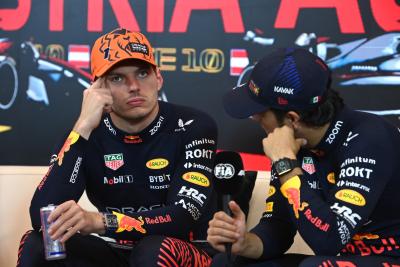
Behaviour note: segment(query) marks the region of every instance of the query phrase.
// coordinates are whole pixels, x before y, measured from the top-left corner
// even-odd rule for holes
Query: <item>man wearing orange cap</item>
[[[210,262],[209,249],[205,242],[207,223],[216,208],[216,204],[211,177],[217,139],[216,123],[206,114],[194,109],[158,101],[158,93],[163,84],[163,78],[155,63],[151,45],[143,34],[122,29],[117,29],[96,39],[91,55],[92,85],[84,91],[81,112],[72,130],[52,158],[48,172],[38,187],[31,202],[30,213],[34,230],[27,233],[21,243],[18,266],[93,266],[208,266]],[[58,205],[48,218],[51,223],[49,233],[51,238],[66,243],[66,259],[55,261],[46,261],[43,256],[43,243],[39,230],[41,225],[39,209],[51,203]],[[84,190],[99,212],[86,211],[77,203]],[[106,239],[90,235],[94,233],[107,238]]]

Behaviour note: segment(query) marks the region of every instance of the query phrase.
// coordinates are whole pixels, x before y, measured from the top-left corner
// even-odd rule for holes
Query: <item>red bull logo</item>
[[[138,135],[127,135],[125,136],[124,137],[124,142],[126,143],[133,144],[142,143],[143,141],[143,139]]]
[[[307,202],[301,202],[300,196],[300,192],[301,182],[299,177],[295,176],[284,183],[281,187],[281,191],[284,197],[288,199],[289,204],[291,204],[296,218],[298,219],[299,217],[299,211],[303,211],[306,206],[307,208],[308,204]]]
[[[144,223],[144,221],[140,215],[138,219],[131,217],[115,212],[112,213],[117,216],[118,224],[118,228],[115,233],[126,231],[130,232],[134,229],[139,232],[145,234],[146,230],[142,227]]]
[[[61,166],[63,161],[64,155],[64,154],[70,150],[71,145],[72,145],[77,142],[78,138],[79,140],[79,135],[77,132],[73,131],[71,131],[64,144],[57,156],[58,160],[58,165]]]
[[[250,90],[257,96],[258,96],[260,92],[260,88],[255,84],[253,80],[250,80],[249,85]]]

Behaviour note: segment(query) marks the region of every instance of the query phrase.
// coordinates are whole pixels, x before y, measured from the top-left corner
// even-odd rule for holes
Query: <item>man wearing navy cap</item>
[[[245,217],[239,206],[233,201],[229,203],[233,214],[232,218],[223,212],[217,212],[209,223],[208,240],[214,248],[224,252],[227,241],[232,243],[232,253],[236,255],[235,266],[398,266],[400,262],[400,195],[398,191],[400,184],[400,131],[378,116],[352,110],[344,105],[338,93],[330,88],[331,74],[327,65],[319,58],[306,50],[295,48],[277,49],[262,59],[255,65],[248,82],[227,93],[223,100],[224,108],[229,115],[236,118],[251,118],[260,124],[268,135],[262,141],[265,154],[272,160],[271,181],[265,210],[258,225],[247,233],[245,226]],[[316,256],[284,254],[290,247],[297,230]],[[223,266],[221,262],[226,257],[216,257],[212,266]]]

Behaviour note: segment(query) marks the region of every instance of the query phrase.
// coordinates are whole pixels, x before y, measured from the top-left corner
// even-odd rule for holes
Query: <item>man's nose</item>
[[[128,80],[128,85],[129,91],[138,91],[139,89],[139,81],[138,83],[137,79],[132,78]]]

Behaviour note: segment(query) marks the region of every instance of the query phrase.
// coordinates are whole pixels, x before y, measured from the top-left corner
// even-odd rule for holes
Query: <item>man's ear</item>
[[[300,115],[296,112],[294,111],[290,111],[286,113],[286,118],[293,127],[294,129],[298,129],[298,128],[300,125]]]
[[[163,85],[163,78],[161,74],[160,70],[157,66],[156,69],[157,70],[155,70],[158,83],[158,87],[157,90],[160,91]]]

